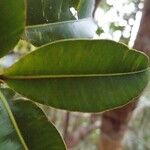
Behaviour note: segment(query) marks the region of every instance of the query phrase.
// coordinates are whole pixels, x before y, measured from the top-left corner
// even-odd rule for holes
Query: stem
[[[25,150],[28,150],[28,148],[22,136],[17,124],[14,117],[12,112],[6,99],[2,92],[0,90],[0,98],[3,104],[6,109],[12,123],[16,131],[17,135],[18,135],[21,142]]]
[[[70,112],[66,112],[65,116],[64,125],[64,139],[66,139],[68,134],[68,129],[70,117]]]

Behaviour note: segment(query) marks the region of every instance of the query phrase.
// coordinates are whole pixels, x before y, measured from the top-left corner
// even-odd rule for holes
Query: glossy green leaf
[[[0,57],[4,56],[7,52],[11,50],[17,43],[20,38],[20,36],[22,33],[24,29],[25,23],[25,4],[24,0],[0,0]]]
[[[65,147],[63,142],[58,132],[55,128],[47,119],[41,110],[36,105],[29,101],[19,100],[13,101],[9,100],[8,103],[1,91],[0,94],[0,127],[1,125],[0,132],[0,150],[24,150],[22,149],[29,150],[27,149],[34,150],[50,150],[48,149],[57,150],[65,150]]]
[[[92,18],[86,18],[88,19],[84,19],[68,21],[64,22],[47,24],[43,25],[31,26],[27,27],[23,38],[24,39],[30,42],[36,46],[40,46],[50,42],[62,39],[77,38],[91,38],[93,37],[97,27],[95,23]]]
[[[36,46],[40,46],[56,40],[75,38],[93,38],[97,28],[96,24],[91,17],[94,6],[94,1],[80,0],[65,0],[67,1],[59,0],[27,0],[27,25],[28,25],[24,34],[22,38],[30,42]],[[75,17],[70,10],[71,7],[74,7],[77,11],[76,19]],[[80,19],[80,18],[84,18],[85,19]],[[77,18],[78,16],[79,20]]]
[[[92,17],[92,13],[94,8],[95,1],[93,0],[54,0],[27,0],[27,25],[37,25],[41,24],[58,22],[72,20],[76,20],[75,16],[74,16],[70,10],[72,7],[76,9],[77,10],[78,18],[80,19],[88,17]]]
[[[134,50],[131,50],[126,46],[122,44],[107,40],[64,40],[66,41],[55,42],[51,44],[44,46],[24,57],[11,67],[6,70],[3,75],[3,78],[10,87],[19,93],[37,102],[59,108],[73,111],[92,112],[99,112],[126,104],[134,98],[141,94],[148,82],[148,57],[142,53]]]
[[[72,2],[74,1],[72,0],[38,0],[27,0],[27,25],[34,25],[48,23],[58,22],[67,20],[71,20],[75,19],[75,18],[72,13],[71,14],[70,8],[76,4]]]

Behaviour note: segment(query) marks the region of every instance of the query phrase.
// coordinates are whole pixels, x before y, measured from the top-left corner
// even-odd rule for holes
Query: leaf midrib
[[[110,77],[119,76],[123,76],[137,74],[143,73],[148,71],[150,69],[148,68],[138,71],[129,72],[121,73],[114,73],[110,74],[112,73],[104,74],[68,74],[64,75],[66,74],[62,75],[64,74],[60,75],[62,74],[58,75],[3,75],[3,77],[1,77],[5,80],[10,79],[48,79],[63,78],[77,78],[92,77]]]
[[[17,134],[24,149],[24,150],[28,150],[28,148],[22,136],[17,124],[14,117],[12,112],[9,106],[9,104],[8,104],[6,99],[1,91],[0,92],[0,98],[3,104],[6,109],[12,123],[14,128],[15,128]]]
[[[75,20],[64,21],[60,22],[48,23],[43,24],[31,25],[26,26],[25,29],[30,29],[34,28],[32,29],[40,27],[50,26],[55,25],[53,26],[57,25],[61,24],[59,25],[65,24],[78,22],[90,20],[94,20],[90,17],[88,17],[86,18]]]

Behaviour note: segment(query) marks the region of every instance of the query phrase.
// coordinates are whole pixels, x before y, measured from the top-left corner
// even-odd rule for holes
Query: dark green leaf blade
[[[40,46],[48,43],[54,41],[63,39],[78,38],[92,38],[94,35],[96,31],[97,26],[96,25],[92,18],[85,18],[87,19],[83,19],[70,21],[55,23],[48,24],[35,26],[29,26],[27,27],[24,35],[23,38],[24,39],[30,42],[36,46]]]
[[[23,0],[15,0],[17,1],[11,0],[1,0],[0,3],[0,38],[0,57],[4,56],[7,52],[11,50],[17,43],[20,38],[20,37],[24,30],[25,22],[25,1]]]
[[[6,109],[6,104],[8,104],[5,100],[0,101],[0,122],[1,126],[0,131],[0,149],[3,150],[11,149],[16,150],[25,149],[40,150],[44,149],[47,150],[51,149],[56,150],[65,150],[65,147],[63,142],[59,134],[55,128],[47,119],[41,110],[34,104],[32,102],[23,100],[9,101],[8,100],[9,104]],[[18,131],[24,142],[24,145],[22,142],[19,136],[18,135],[16,127],[14,126],[14,122],[17,123]],[[15,120],[16,121],[12,120],[12,116],[10,116],[10,112],[8,111],[11,111]],[[2,99],[2,94],[1,97]]]
[[[71,12],[70,9],[75,3],[72,2],[72,0],[38,0],[27,0],[27,25],[33,25],[49,23],[59,22],[62,21],[71,20],[75,19],[75,18]]]
[[[41,109],[40,109],[32,103],[28,101],[24,101],[19,100],[15,101],[12,107],[13,109],[12,108],[15,117],[18,123],[18,125],[27,144],[29,149],[34,150],[48,150],[50,149],[55,150],[64,150],[66,149],[64,144],[58,132],[54,126],[49,122],[44,114]]]
[[[52,106],[57,108],[75,111],[92,112],[99,112],[126,104],[134,98],[140,95],[147,84],[148,80],[148,57],[142,53],[130,49],[122,44],[107,40],[67,40],[63,41],[57,42],[42,47],[26,56],[4,72],[4,81],[13,89],[27,97],[38,102]]]

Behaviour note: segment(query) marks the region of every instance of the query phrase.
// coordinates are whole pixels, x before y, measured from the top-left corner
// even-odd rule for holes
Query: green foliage
[[[72,8],[72,3],[69,2],[72,0],[64,0],[66,1],[60,0],[27,0],[27,25],[32,25],[48,23],[58,22],[62,21],[75,19],[75,18],[71,12],[70,9],[71,6]]]
[[[36,25],[27,27],[24,35],[23,38],[24,39],[30,42],[36,46],[40,46],[48,43],[54,41],[62,39],[79,38],[92,38],[96,30],[96,26],[92,18],[87,18],[85,19],[74,20],[63,22],[53,23],[41,25]]]
[[[23,149],[28,150],[26,149],[39,150],[43,149],[47,150],[51,147],[55,150],[65,150],[65,146],[62,140],[61,139],[59,134],[53,125],[49,122],[48,121],[46,117],[40,108],[39,108],[34,104],[29,101],[25,100],[13,100],[12,102],[12,98],[13,97],[9,96],[9,100],[7,102],[2,92],[0,92],[0,122],[1,126],[0,131],[0,149],[3,150],[7,150],[11,149],[14,150]],[[6,89],[5,88],[4,93],[11,93],[8,95],[12,95],[12,92]]]
[[[27,0],[27,25],[33,25],[49,23],[60,22],[70,20],[76,20],[75,16],[71,13],[70,8],[73,7],[78,11],[79,20],[80,19],[88,17],[92,17],[92,13],[94,8],[94,3],[96,2],[89,0],[76,0],[76,3],[75,0],[64,0],[66,1],[60,0]]]
[[[148,81],[148,57],[142,53],[133,50],[129,50],[125,45],[105,40],[67,40],[65,41],[56,42],[38,49],[23,58],[11,67],[5,70],[3,77],[6,83],[12,88],[23,95],[38,102],[58,108],[75,111],[90,112],[99,112],[125,104],[135,97],[137,97],[142,92]]]
[[[96,29],[96,25],[91,17],[92,17],[92,13],[94,6],[94,1],[88,0],[77,0],[76,2],[73,0],[65,0],[67,1],[59,0],[42,0],[44,1],[39,0],[35,1],[36,0],[27,0],[27,26],[26,31],[23,37],[22,38],[30,42],[36,46],[40,46],[44,44],[46,44],[50,42],[62,39],[79,38],[92,38]],[[71,7],[77,10],[77,12],[76,17],[70,10]]]
[[[95,30],[95,24],[91,18],[94,5],[94,1],[88,0],[69,0],[65,1],[61,0],[26,0],[27,6],[26,12],[24,0],[11,1],[3,0],[0,3],[0,34],[5,36],[0,36],[0,56],[3,56],[16,45],[24,29],[25,23],[25,12],[27,13],[26,25],[27,25],[23,38],[38,46],[43,46],[25,56],[9,68],[4,70],[0,76],[0,80],[8,85],[15,91],[30,99],[30,101],[24,100],[12,100],[13,92],[3,92],[6,90],[1,90],[0,95],[0,122],[1,126],[0,133],[0,149],[32,149],[39,150],[43,149],[64,150],[65,146],[59,134],[53,125],[47,119],[39,107],[37,107],[36,102],[58,108],[72,111],[91,112],[99,112],[118,107],[124,105],[141,94],[148,82],[148,57],[144,54],[130,49],[126,46],[122,44],[107,40],[98,40],[76,39],[79,38],[93,38]],[[71,6],[78,12],[75,16],[70,10]],[[62,39],[68,39],[70,38],[77,38],[70,40],[64,40],[51,43],[50,42]]]
[[[7,52],[14,48],[14,47],[17,43],[20,38],[20,37],[24,30],[25,22],[25,1],[23,0],[16,0],[14,3],[14,0],[1,0],[0,3],[0,57],[4,56]]]

